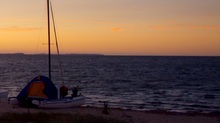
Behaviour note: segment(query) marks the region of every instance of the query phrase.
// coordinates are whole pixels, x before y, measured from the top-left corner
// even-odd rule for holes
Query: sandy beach
[[[112,108],[108,109],[109,113],[110,114],[105,114],[102,112],[104,108],[86,107],[76,107],[78,108],[58,109],[39,109],[33,108],[29,109],[30,114],[31,113],[43,112],[50,113],[58,113],[79,114],[90,114],[99,116],[103,117],[112,118],[118,119],[127,123],[220,123],[220,115],[218,114],[193,114],[187,113],[189,114],[183,113],[174,113],[155,111],[135,111],[131,110],[115,109]],[[13,106],[7,104],[7,102],[0,102],[0,114],[7,113],[27,113],[28,109],[27,108],[15,107],[11,107]]]

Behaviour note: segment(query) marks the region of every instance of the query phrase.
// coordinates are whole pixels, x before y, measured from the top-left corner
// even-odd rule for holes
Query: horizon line
[[[147,54],[149,55],[137,54],[108,54],[92,53],[61,53],[60,55],[71,55],[75,56],[73,55],[78,56],[142,56],[155,57],[153,56],[158,57],[220,57],[220,55],[160,55],[156,54],[152,55],[154,54],[151,55]],[[21,53],[17,52],[19,53],[0,53],[0,55],[49,55],[46,53]],[[59,55],[57,54],[53,53],[50,55]]]

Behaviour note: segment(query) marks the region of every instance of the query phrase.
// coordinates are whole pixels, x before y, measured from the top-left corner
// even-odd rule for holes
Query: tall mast
[[[49,78],[51,81],[51,54],[50,41],[50,4],[49,0],[47,0],[47,12],[48,26],[48,57],[49,71]]]

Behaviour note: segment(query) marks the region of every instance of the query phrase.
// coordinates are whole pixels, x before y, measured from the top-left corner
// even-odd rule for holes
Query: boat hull
[[[32,103],[36,105],[40,108],[66,108],[77,107],[81,106],[85,104],[85,97],[83,96],[77,96],[79,97],[69,98],[62,99],[52,100],[45,100],[41,101],[33,100]]]

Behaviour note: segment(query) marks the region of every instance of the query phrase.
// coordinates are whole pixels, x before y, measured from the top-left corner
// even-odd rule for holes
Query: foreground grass
[[[5,113],[0,116],[0,123],[124,123],[121,121],[116,119],[103,117],[99,116],[90,115],[88,114],[84,115],[78,114],[73,115],[69,114],[57,113],[36,113],[32,114],[24,113],[20,114],[16,113]]]

